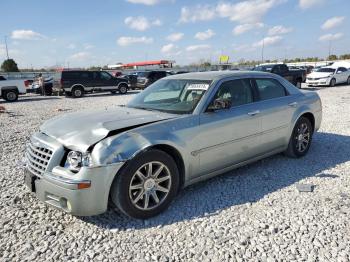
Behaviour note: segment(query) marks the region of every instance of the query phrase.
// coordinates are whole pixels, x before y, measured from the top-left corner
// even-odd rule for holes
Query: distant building
[[[148,61],[138,62],[123,64],[108,65],[108,69],[120,69],[118,70],[125,69],[151,69],[168,68],[172,68],[175,61],[165,60],[157,60],[153,61]]]

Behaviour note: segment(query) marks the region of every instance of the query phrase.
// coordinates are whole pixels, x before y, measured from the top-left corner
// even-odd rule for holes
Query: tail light
[[[28,87],[30,85],[30,81],[29,80],[25,80],[24,83],[25,87]]]

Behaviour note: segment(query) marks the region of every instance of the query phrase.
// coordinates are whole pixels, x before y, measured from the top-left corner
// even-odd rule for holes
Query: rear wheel
[[[128,90],[128,86],[124,84],[123,84],[119,86],[119,93],[122,94],[126,94]]]
[[[330,86],[333,87],[334,87],[336,83],[336,79],[332,78],[330,82]]]
[[[119,173],[112,184],[110,197],[113,203],[121,212],[133,218],[140,219],[146,219],[157,215],[167,208],[177,193],[179,185],[179,173],[175,162],[171,156],[160,150],[150,150],[136,157],[128,163]]]
[[[83,96],[84,94],[84,89],[82,87],[78,86],[79,87],[74,87],[72,90],[72,96],[75,98],[79,98]]]
[[[302,117],[301,117],[296,123],[291,136],[287,150],[285,152],[286,155],[290,157],[297,158],[301,157],[307,154],[308,151],[310,147],[312,139],[313,129],[311,123],[308,118]]]
[[[4,99],[5,100],[9,102],[14,102],[18,100],[18,94],[17,90],[5,90],[2,95]]]

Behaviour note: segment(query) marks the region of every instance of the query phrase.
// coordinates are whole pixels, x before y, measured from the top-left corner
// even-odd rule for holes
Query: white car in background
[[[346,83],[350,86],[350,70],[345,67],[338,67],[330,66],[328,67],[324,67],[320,68],[315,71],[314,71],[307,76],[306,83],[309,86],[334,86],[341,83]]]
[[[8,80],[4,77],[0,75],[0,97],[9,102],[13,102],[18,100],[19,93],[20,94],[25,94],[26,92],[26,86],[28,85],[28,81],[26,80]]]

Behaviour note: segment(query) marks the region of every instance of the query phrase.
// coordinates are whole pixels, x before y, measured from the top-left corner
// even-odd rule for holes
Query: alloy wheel
[[[129,197],[133,205],[137,208],[141,210],[150,210],[155,208],[161,205],[163,201],[167,198],[171,188],[171,177],[169,169],[166,165],[162,163],[157,161],[152,161],[154,162],[149,162],[141,166],[134,174],[130,182],[129,189]]]
[[[301,123],[297,130],[295,138],[296,142],[296,149],[301,153],[305,151],[307,149],[310,142],[310,131],[306,123]]]

